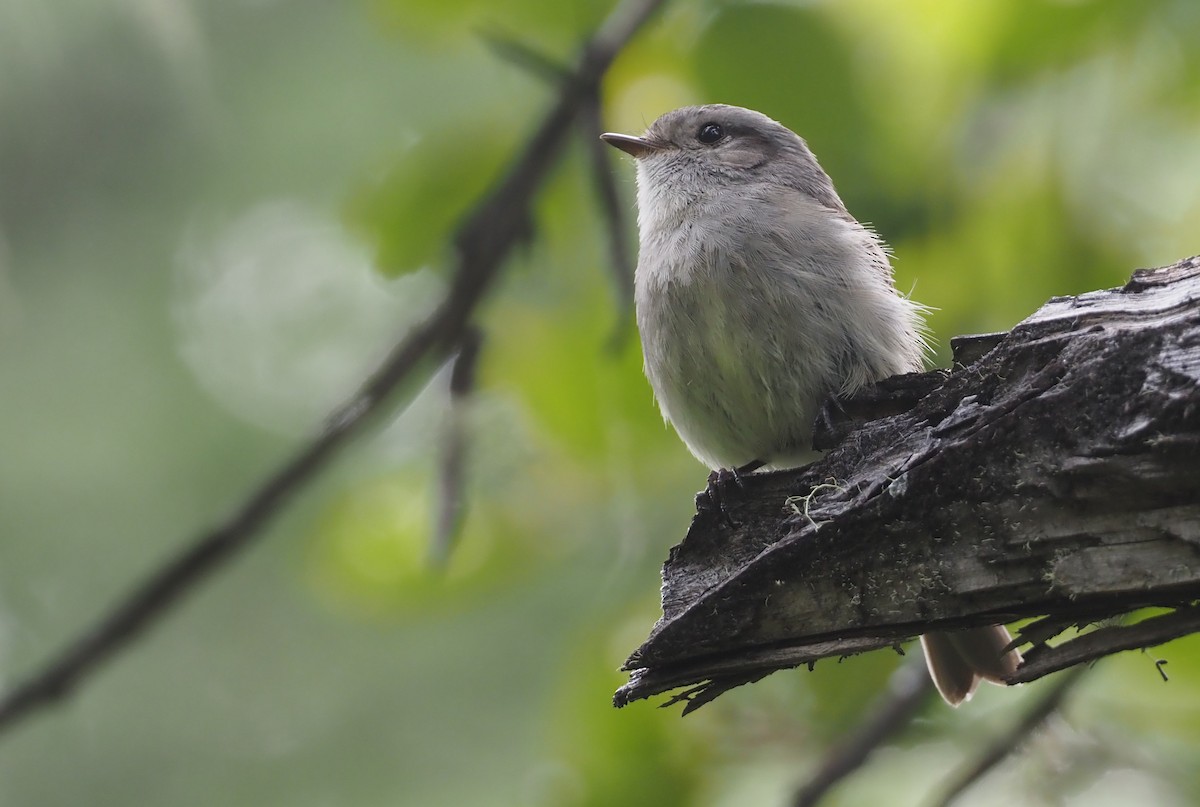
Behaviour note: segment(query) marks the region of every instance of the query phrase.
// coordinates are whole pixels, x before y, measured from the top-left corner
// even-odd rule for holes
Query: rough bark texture
[[[799,470],[752,475],[729,504],[733,525],[718,516],[699,513],[663,568],[663,617],[626,664],[632,680],[615,695],[617,705],[682,686],[692,709],[730,688],[781,669],[895,645],[930,629],[960,628],[1039,616],[1019,633],[1026,659],[1013,684],[1123,649],[1151,646],[1200,628],[1200,257],[1161,269],[1140,271],[1122,288],[1054,299],[1009,333],[955,340],[955,369],[889,379],[843,405],[836,421],[821,424],[817,446],[833,446],[820,461]],[[1062,631],[1149,607],[1168,608],[1056,641]]]

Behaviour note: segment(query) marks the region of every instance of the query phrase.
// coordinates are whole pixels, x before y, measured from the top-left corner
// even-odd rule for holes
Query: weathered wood
[[[690,709],[730,688],[785,668],[898,644],[923,632],[1047,616],[1017,638],[1033,645],[1013,682],[1028,680],[1117,650],[1153,645],[1200,628],[1200,518],[1200,257],[1161,269],[1139,272],[1122,288],[1054,299],[1007,334],[965,339],[954,370],[888,379],[854,400],[830,407],[817,438],[836,445],[818,462],[798,470],[751,475],[729,505],[732,521],[701,512],[663,567],[663,617],[626,664],[632,679],[615,696],[618,705],[684,685]],[[1115,625],[1048,647],[1047,642],[1066,627],[1119,616],[1153,604],[1179,610],[1132,625]]]

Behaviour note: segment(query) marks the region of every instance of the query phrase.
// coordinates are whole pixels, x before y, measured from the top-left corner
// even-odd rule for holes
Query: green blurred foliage
[[[327,400],[343,375],[320,368],[386,350],[333,315],[355,299],[376,300],[402,334],[451,262],[455,221],[506,168],[555,88],[499,56],[484,40],[511,40],[564,64],[610,8],[609,2],[374,0],[358,4],[147,2],[112,5],[0,0],[0,565],[0,666],[9,681],[27,672],[190,535],[216,519],[309,434],[282,411],[273,425],[238,415],[280,400]],[[608,251],[581,131],[538,196],[529,235],[478,315],[486,336],[470,419],[465,530],[445,570],[428,564],[447,379],[438,373],[403,413],[352,448],[264,542],[58,710],[8,736],[0,764],[0,804],[742,805],[779,803],[871,705],[901,658],[884,652],[781,675],[733,692],[685,719],[645,704],[612,710],[618,666],[654,623],[660,562],[685,529],[705,473],[661,421],[644,378],[628,308],[608,270]],[[942,361],[952,335],[1009,328],[1051,296],[1120,284],[1135,267],[1164,264],[1195,252],[1200,224],[1200,5],[1190,0],[754,1],[675,0],[618,57],[604,86],[605,127],[636,132],[673,106],[714,100],[756,107],[805,135],[851,209],[893,245],[898,286],[929,306]],[[962,804],[1190,804],[1200,802],[1200,644],[1191,639],[1101,662],[1063,714]],[[924,804],[957,763],[970,759],[1040,693],[1037,684],[1010,691],[989,687],[957,712],[932,702],[911,730],[830,797],[830,804]],[[264,206],[328,224],[304,242],[282,227],[258,250],[244,231]],[[344,266],[348,295],[291,253],[354,254],[372,253],[376,272],[365,280]],[[180,256],[210,240],[227,264],[209,285],[183,278]],[[185,344],[228,384],[243,372],[239,401],[196,374]],[[262,278],[293,282],[297,311],[279,310]],[[614,152],[611,164],[632,215],[632,167]],[[188,329],[210,311],[205,334],[247,334],[239,344],[206,342]],[[303,344],[275,344],[266,321],[304,335]],[[228,219],[233,240],[196,223]],[[224,293],[216,310],[201,295]]]
[[[387,276],[397,276],[429,266],[442,267],[449,258],[447,236],[476,199],[494,182],[516,144],[515,121],[492,116],[454,126],[449,134],[426,137],[412,147],[386,176],[357,192],[348,202],[346,215],[351,226],[360,231],[375,248],[377,265]]]
[[[472,538],[456,550],[453,564],[441,574],[435,571],[431,558],[430,536],[434,525],[435,492],[430,489],[428,476],[411,470],[378,477],[349,487],[330,500],[320,517],[312,523],[313,537],[307,565],[311,584],[336,606],[351,613],[386,618],[427,618],[432,615],[477,607],[500,588],[512,588],[545,571],[547,546],[531,543],[519,517],[497,502],[484,501],[471,512],[465,529]]]
[[[861,139],[846,134],[868,131],[870,111],[859,79],[853,51],[848,49],[834,18],[817,7],[793,7],[763,3],[723,4],[705,27],[691,54],[694,72],[704,98],[770,112],[806,138],[828,172],[851,186],[867,185],[870,160],[863,160]],[[796,78],[817,76],[804,93],[797,91]],[[851,171],[859,175],[857,182],[847,176]]]
[[[481,33],[511,35],[531,40],[540,39],[547,50],[559,51],[564,57],[570,53],[570,47],[590,34],[610,10],[611,5],[601,0],[578,0],[568,3],[548,3],[541,0],[504,0],[500,3],[483,0],[370,0],[369,7],[390,31],[401,37],[420,37],[435,35],[451,38],[470,37]]]
[[[576,647],[567,647],[567,660],[560,671],[563,688],[550,702],[548,746],[557,750],[554,762],[560,767],[555,788],[545,791],[538,803],[558,807],[597,807],[631,803],[681,807],[695,803],[701,780],[694,774],[706,763],[709,754],[692,731],[679,735],[675,730],[678,721],[666,721],[652,710],[626,710],[620,713],[602,699],[579,699],[577,691],[580,685],[595,691],[614,691],[623,680],[605,661],[609,643],[595,640],[611,633],[611,626],[597,625],[595,630],[586,632]]]

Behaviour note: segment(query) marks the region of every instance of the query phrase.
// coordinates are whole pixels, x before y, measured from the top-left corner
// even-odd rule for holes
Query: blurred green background
[[[6,685],[24,676],[196,532],[213,523],[291,452],[444,288],[447,228],[518,147],[552,95],[546,84],[488,51],[480,34],[510,35],[563,60],[609,10],[608,2],[173,0],[0,0],[0,672]],[[900,660],[885,652],[771,677],[684,718],[644,703],[617,712],[608,705],[624,660],[657,616],[658,565],[683,532],[706,473],[662,424],[643,377],[634,333],[617,354],[604,350],[619,312],[582,140],[576,140],[539,199],[535,232],[481,312],[487,338],[471,413],[470,508],[460,545],[444,575],[427,568],[435,470],[448,378],[439,372],[406,411],[357,444],[256,546],[63,705],[0,737],[0,805],[779,805],[863,711]],[[1200,2],[1181,0],[741,3],[675,0],[618,59],[605,86],[606,127],[636,133],[666,109],[710,100],[756,107],[805,135],[856,216],[873,224],[895,248],[898,286],[932,307],[936,338],[1010,327],[1050,297],[1120,284],[1135,267],[1165,264],[1200,250]],[[1102,661],[1047,730],[965,797],[962,804],[1200,804],[1200,647],[1194,639]],[[931,702],[910,732],[829,797],[829,804],[920,805],[1039,693],[1038,684],[1009,691],[990,687],[957,713]],[[631,210],[633,168],[612,156]]]

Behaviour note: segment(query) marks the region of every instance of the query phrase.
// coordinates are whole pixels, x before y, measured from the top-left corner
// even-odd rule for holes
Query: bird
[[[632,156],[636,162],[639,253],[635,276],[635,309],[646,374],[660,410],[693,455],[711,469],[709,492],[717,499],[721,480],[764,469],[794,468],[811,462],[813,423],[823,405],[888,376],[922,371],[928,350],[923,307],[895,289],[889,251],[878,234],[851,215],[803,138],[763,113],[737,106],[709,104],[679,108],[661,116],[640,136],[605,132],[600,139]],[[1003,625],[926,634],[920,639],[933,681],[946,703],[956,706],[970,698],[981,680],[1004,684],[1022,660]]]

